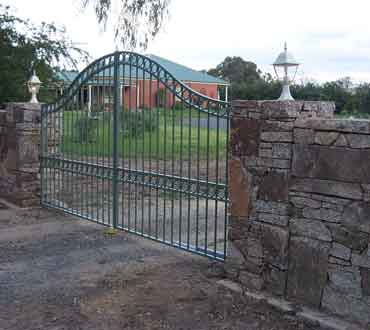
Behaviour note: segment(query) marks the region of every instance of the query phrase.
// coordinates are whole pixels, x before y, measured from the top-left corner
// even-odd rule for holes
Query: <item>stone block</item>
[[[261,127],[262,129],[262,131],[270,131],[274,132],[287,131],[289,132],[293,130],[294,124],[293,122],[287,122],[266,120],[264,121],[263,122]]]
[[[232,118],[231,122],[231,126],[230,143],[232,154],[235,156],[257,156],[258,152],[260,136],[260,120],[241,118]]]
[[[327,279],[328,259],[330,247],[329,243],[302,237],[292,237],[289,245],[290,256],[288,276],[287,287],[287,292],[288,298],[298,302],[318,308],[321,303],[321,298],[322,292],[326,284]]]
[[[305,101],[303,104],[303,109],[301,109],[305,112],[311,112],[315,113],[318,117],[330,118],[334,118],[335,104],[334,102],[313,101]]]
[[[274,158],[287,159],[291,159],[292,155],[292,144],[290,143],[273,143],[272,146],[272,157]]]
[[[272,159],[272,168],[277,169],[290,169],[291,167],[291,160],[279,159]]]
[[[349,145],[351,148],[360,149],[370,148],[370,136],[369,134],[363,135],[365,134],[347,134],[346,137],[347,142],[348,140]]]
[[[261,200],[257,200],[254,206],[256,211],[259,212],[274,214],[279,215],[289,215],[290,213],[290,206],[288,203],[284,203],[269,201]]]
[[[369,202],[370,202],[370,184],[362,184],[361,186],[364,192],[364,201]]]
[[[362,291],[363,295],[370,297],[370,269],[362,268],[360,268],[361,280]]]
[[[262,118],[269,119],[294,119],[298,117],[301,111],[303,106],[303,102],[299,101],[281,101],[275,100],[277,101],[261,101],[260,105],[261,109]]]
[[[37,135],[23,136],[18,136],[17,140],[18,162],[18,166],[20,167],[25,165],[23,164],[38,163],[39,161],[39,142],[40,136],[38,133]]]
[[[295,235],[305,237],[322,241],[327,242],[331,242],[332,238],[330,230],[327,228],[323,222],[307,219],[291,219],[290,224],[290,229],[292,234]]]
[[[288,230],[278,227],[266,224],[261,225],[262,237],[262,244],[264,252],[264,260],[271,265],[283,270],[287,269],[288,263],[288,254],[289,234]]]
[[[333,144],[337,139],[339,135],[339,133],[337,132],[326,132],[318,131],[320,132],[316,132],[314,142],[316,144],[327,146],[329,146]]]
[[[254,274],[246,271],[241,271],[239,276],[239,280],[242,285],[250,289],[254,290],[259,291],[262,289],[263,285],[263,278],[259,275]]]
[[[363,298],[361,278],[361,274],[359,270],[351,267],[331,266],[328,273],[329,279],[328,284],[324,291],[322,302],[322,307],[327,310],[335,314],[340,315],[343,317],[354,320],[363,324],[368,324],[370,321],[370,300]]]
[[[357,253],[353,252],[352,255],[351,261],[353,266],[355,266],[363,268],[370,269],[370,259],[367,254],[367,251],[365,251],[361,253]]]
[[[278,132],[270,131],[266,131],[261,133],[261,140],[264,142],[292,142],[293,140],[292,133],[290,132]]]
[[[329,285],[325,288],[323,296],[322,305],[323,309],[341,317],[358,322],[364,326],[368,326],[370,322],[370,303],[363,299],[359,299],[355,297],[347,295],[338,291],[335,287]]]
[[[320,194],[326,195],[330,197],[334,197],[345,198],[355,200],[362,200],[363,196],[362,190],[360,185],[358,184],[328,180],[310,179],[301,179],[297,178],[291,180],[290,190],[293,191]]]
[[[334,241],[343,245],[348,248],[352,249],[356,251],[364,251],[368,245],[369,239],[369,234],[360,232],[354,227],[349,227],[341,225],[330,225],[329,223],[328,227],[330,228],[332,235]]]
[[[294,195],[290,195],[290,201],[295,207],[299,208],[303,208],[308,207],[312,209],[316,209],[321,207],[321,202],[307,197]]]
[[[273,295],[283,296],[285,293],[286,288],[287,272],[271,266],[272,265],[266,265],[264,268],[262,276],[263,274],[264,283],[263,288],[270,293],[275,294]]]
[[[331,265],[328,270],[329,281],[329,285],[333,287],[338,291],[344,294],[352,296],[357,298],[361,298],[362,296],[361,280],[361,276],[359,268],[353,267],[347,267],[337,266]]]
[[[303,209],[302,213],[303,217],[310,219],[314,219],[324,221],[326,222],[339,223],[342,221],[342,213],[338,211],[332,209],[322,208],[315,209],[308,207],[307,207]]]
[[[7,119],[8,122],[21,123],[41,123],[41,104],[23,103],[9,103],[6,105]]]
[[[238,217],[245,217],[249,215],[249,208],[250,198],[249,194],[250,190],[252,177],[243,167],[241,162],[239,159],[231,158],[229,161],[229,174],[230,208],[230,215]]]
[[[337,140],[335,141],[334,146],[339,147],[348,147],[348,145],[349,145],[347,140],[344,134],[340,134]]]
[[[245,259],[243,255],[240,251],[235,245],[234,243],[229,241],[228,243],[227,252],[227,259],[225,265],[225,269],[228,275],[233,278],[237,278],[239,274],[240,270],[244,265],[245,263]]]
[[[251,220],[247,217],[238,217],[230,216],[229,219],[229,224],[228,229],[229,233],[229,239],[232,241],[236,240],[240,240],[247,237],[248,235],[248,224]]]
[[[257,238],[251,237],[249,237],[246,241],[247,253],[248,257],[252,257],[262,259],[263,257],[263,249],[261,240]]]
[[[329,256],[329,264],[345,266],[347,267],[352,265],[351,262],[352,261],[347,261],[342,259],[331,256]]]
[[[271,224],[274,225],[284,227],[288,226],[289,220],[289,216],[280,215],[276,214],[264,213],[259,213],[258,216],[258,221]]]
[[[349,227],[355,228],[359,231],[370,233],[370,202],[353,202],[345,208],[343,216],[343,224]]]
[[[294,176],[308,178],[306,177],[328,180],[335,180],[351,182],[366,183],[370,182],[370,171],[367,170],[367,166],[370,162],[370,150],[357,150],[313,145],[313,146],[294,145],[293,150],[293,156],[292,171]]]
[[[273,153],[272,149],[259,149],[258,156],[259,154],[259,158],[260,157],[272,158],[273,154]]]
[[[348,260],[347,261],[351,259],[351,249],[341,244],[337,243],[334,242],[330,251],[330,255],[337,258],[344,260]]]
[[[294,143],[297,144],[309,145],[314,143],[314,131],[313,129],[295,128],[294,131]]]
[[[295,124],[296,127],[311,128],[317,131],[333,131],[346,133],[359,134],[370,134],[370,120],[359,120],[337,119],[321,119],[317,118],[315,119],[308,119],[304,121],[296,121]]]
[[[262,177],[261,182],[259,186],[258,193],[258,198],[264,200],[279,202],[288,201],[288,195],[289,177],[283,173],[279,173],[275,171],[271,171]]]

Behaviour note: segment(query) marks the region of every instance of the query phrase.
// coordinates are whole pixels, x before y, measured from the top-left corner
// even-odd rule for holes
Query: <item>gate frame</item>
[[[231,103],[210,98],[195,91],[170,73],[166,68],[150,58],[134,52],[116,51],[116,52],[106,55],[96,60],[86,67],[76,78],[65,92],[52,104],[42,104],[41,109],[41,174],[41,204],[46,207],[55,208],[76,216],[114,228],[118,228],[165,244],[183,249],[187,251],[216,259],[222,261],[226,258],[227,230],[228,180],[228,165],[229,145],[228,141],[230,129],[229,115]],[[149,235],[141,234],[135,231],[118,227],[119,202],[118,181],[120,169],[118,165],[118,146],[119,130],[118,125],[119,121],[118,114],[120,110],[120,98],[119,65],[128,65],[128,63],[147,74],[153,75],[157,81],[164,85],[164,88],[188,106],[200,112],[206,113],[210,116],[227,119],[226,138],[226,171],[224,199],[225,205],[225,221],[224,254],[211,255],[207,253],[208,248],[203,249],[199,248],[196,250],[186,249],[179,244],[170,244],[163,240],[155,239]],[[111,177],[107,179],[112,180],[112,222],[108,224],[94,220],[90,217],[74,212],[73,210],[50,204],[45,199],[45,180],[43,174],[50,157],[48,157],[48,115],[52,113],[57,113],[74,98],[79,91],[81,86],[86,83],[96,75],[103,71],[113,67],[113,133],[113,144]],[[181,91],[176,88],[172,89],[168,81],[176,82]],[[134,66],[131,62],[126,62],[126,57],[131,61],[131,57],[136,57],[136,62]],[[223,111],[211,110],[212,104],[214,108],[220,107]],[[194,96],[198,98],[197,104],[192,101]],[[207,180],[206,185],[217,184]],[[145,66],[144,62],[148,62],[150,71]],[[62,163],[66,161],[64,158],[57,161]],[[205,103],[209,104],[207,108],[202,106]],[[138,63],[140,58],[142,62],[140,67]],[[184,91],[189,95],[184,98]],[[195,180],[192,178],[183,178],[187,180]],[[100,167],[102,166],[90,164],[93,166]],[[216,187],[216,194],[219,192]],[[198,182],[202,180],[196,178]],[[144,173],[144,171],[137,171]]]

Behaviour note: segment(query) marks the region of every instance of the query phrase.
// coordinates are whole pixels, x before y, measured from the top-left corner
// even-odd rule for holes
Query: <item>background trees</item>
[[[46,101],[55,95],[48,88],[55,80],[55,66],[64,64],[70,67],[76,66],[78,61],[87,59],[88,54],[82,50],[74,46],[72,42],[67,35],[65,29],[48,23],[35,24],[25,19],[17,17],[13,14],[11,7],[0,5],[0,104],[12,101],[21,101],[28,100],[29,96],[26,87],[26,83],[30,76],[33,68],[35,68],[39,77],[44,83],[40,93],[40,98],[44,101]]]
[[[279,97],[281,90],[280,83],[268,73],[263,74],[254,62],[246,61],[239,57],[226,57],[224,61],[212,69],[208,70],[208,73],[215,76],[230,82],[230,99],[255,99],[259,100],[268,99],[275,99]],[[293,84],[291,88],[292,94],[297,100],[312,100],[335,101],[338,114],[349,115],[364,117],[370,116],[370,84],[366,83],[355,86],[349,77],[345,77],[336,81],[332,81],[321,84],[309,81],[301,84]],[[224,91],[220,91],[221,97],[224,97]]]

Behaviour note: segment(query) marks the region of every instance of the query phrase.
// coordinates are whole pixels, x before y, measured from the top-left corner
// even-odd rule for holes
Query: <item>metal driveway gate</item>
[[[42,106],[42,153],[41,158],[42,204],[102,224],[131,232],[173,246],[220,260],[225,259],[228,188],[228,171],[227,167],[229,126],[228,103],[209,98],[196,92],[178,80],[162,66],[149,57],[129,52],[115,52],[94,62],[81,72],[56,103]]]

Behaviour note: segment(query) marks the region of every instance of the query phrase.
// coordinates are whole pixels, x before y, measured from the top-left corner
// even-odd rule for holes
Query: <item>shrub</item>
[[[77,119],[74,125],[74,132],[73,136],[74,138],[74,142],[83,143],[88,143],[93,141],[93,135],[97,127],[98,123],[98,118],[90,117],[86,115]]]
[[[158,129],[158,124],[156,118],[157,114],[150,114],[156,110],[144,110],[144,109],[140,112],[121,111],[120,120],[122,130],[125,135],[134,137],[139,136],[143,134],[143,132],[152,132]]]

